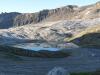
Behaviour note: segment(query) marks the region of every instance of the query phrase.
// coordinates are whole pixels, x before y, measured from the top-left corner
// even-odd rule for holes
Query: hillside
[[[64,39],[75,35],[76,34],[77,34],[81,31],[82,31],[87,28],[90,27],[97,25],[95,24],[100,24],[100,18],[95,18],[97,19],[85,20],[69,20],[71,21],[64,20],[52,22],[47,22],[35,24],[33,24],[17,27],[16,28],[2,29],[0,31],[0,44],[10,44],[17,43],[28,42],[26,43],[31,42],[40,42],[38,43],[46,42],[44,43],[50,42],[54,42],[55,44],[56,45],[60,43],[64,43],[63,39],[64,41]],[[62,46],[64,46],[63,44]]]
[[[86,28],[85,30],[75,35],[71,38],[66,39],[67,41],[72,42],[73,42],[78,45],[84,47],[91,47],[100,48],[100,23],[99,25],[95,25],[91,27]]]
[[[0,14],[0,28],[3,29],[14,27],[20,26],[28,24],[35,24],[41,22],[48,22],[55,21],[64,20],[68,20],[83,19],[90,19],[99,18],[100,16],[100,2],[97,2],[97,3],[86,6],[79,7],[75,5],[69,5],[61,7],[54,9],[49,9],[51,10],[47,9],[43,10],[39,12],[31,13],[15,13],[17,12],[13,13],[6,13]]]
[[[100,2],[97,2],[97,3],[87,6],[85,6],[79,7],[75,5],[71,5],[65,6],[58,8],[49,10],[45,9],[47,10],[42,10],[42,11],[30,14],[31,13],[22,14],[17,16],[14,21],[14,25],[16,26],[17,25],[18,26],[27,24],[34,23],[42,22],[47,21],[45,22],[50,21],[48,22],[52,21],[67,20],[83,19],[90,19],[99,18],[100,16]]]
[[[67,72],[71,75],[100,75],[100,2],[97,2],[97,3],[85,6],[80,7],[76,5],[69,5],[54,9],[46,9],[39,12],[31,13],[19,13],[15,12],[9,13],[4,13],[0,14],[0,75],[47,75],[52,74],[50,75],[55,75],[55,72],[61,73],[58,71],[59,67],[64,68],[60,70],[66,69],[62,72]]]

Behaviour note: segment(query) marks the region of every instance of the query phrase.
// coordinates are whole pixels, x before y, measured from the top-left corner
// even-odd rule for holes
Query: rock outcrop
[[[4,29],[8,28],[13,27],[14,18],[21,13],[13,12],[12,12],[10,13],[1,13],[0,16],[0,29]]]

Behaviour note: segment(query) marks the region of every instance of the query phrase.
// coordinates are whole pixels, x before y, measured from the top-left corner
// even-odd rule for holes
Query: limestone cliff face
[[[78,7],[76,6],[69,5],[69,6],[59,8],[50,10],[45,10],[35,13],[29,13],[18,15],[14,20],[14,25],[17,26],[28,24],[33,23],[37,23],[43,21],[55,21],[63,19],[71,19],[71,18],[74,14],[75,10],[73,9]]]
[[[27,13],[21,14],[17,16],[16,17],[14,20],[14,25],[17,26],[25,25],[26,24],[37,23],[41,21],[47,17],[48,15],[49,10],[45,10],[35,13]]]

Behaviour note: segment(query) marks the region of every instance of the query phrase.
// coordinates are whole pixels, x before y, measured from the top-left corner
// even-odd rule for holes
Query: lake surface
[[[14,45],[14,47],[16,47],[26,49],[37,51],[42,50],[54,51],[58,51],[62,49],[60,48],[54,47],[48,44],[40,44],[42,45],[35,43],[25,43],[21,44]]]
[[[27,49],[36,51],[43,50],[53,51],[57,51],[65,48],[78,48],[80,47],[73,43],[61,43],[49,42],[50,43],[45,42],[43,43],[24,43],[13,45],[15,47]]]
[[[26,49],[37,51],[42,50],[55,51],[59,51],[61,49],[59,48],[49,48],[37,47],[31,47],[33,48],[28,47],[30,48],[23,48]]]

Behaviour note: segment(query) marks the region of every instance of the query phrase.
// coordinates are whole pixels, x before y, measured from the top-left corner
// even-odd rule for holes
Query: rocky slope
[[[100,18],[95,18],[97,19],[85,20],[69,20],[71,21],[64,20],[52,22],[45,22],[36,24],[32,24],[18,27],[14,28],[6,29],[1,29],[0,32],[0,44],[8,44],[6,43],[10,44],[14,43],[29,42],[39,42],[37,43],[46,42],[55,42],[55,46],[56,45],[60,43],[64,43],[64,39],[67,38],[69,38],[75,35],[76,34],[77,34],[84,30],[88,27],[90,27],[94,26],[98,24],[100,24]],[[63,46],[66,45],[65,43]]]
[[[100,24],[96,25],[95,25],[91,27],[86,28],[86,29],[78,34],[77,34],[71,38],[69,39],[67,39],[67,41],[70,40],[68,41],[73,42],[83,47],[89,47],[100,48]]]
[[[70,5],[63,7],[55,9],[49,10],[44,10],[39,12],[33,13],[26,13],[22,14],[18,13],[11,13],[11,15],[10,17],[10,13],[5,13],[4,15],[5,17],[2,16],[3,14],[1,15],[2,17],[1,18],[9,19],[7,21],[3,19],[2,21],[1,19],[1,25],[6,26],[2,24],[2,23],[6,24],[7,22],[7,27],[2,27],[5,28],[9,28],[10,29],[0,29],[0,44],[8,44],[25,43],[31,43],[35,42],[36,47],[37,46],[41,44],[39,43],[42,43],[42,46],[45,47],[63,47],[63,49],[66,45],[72,47],[72,46],[77,47],[79,46],[72,44],[66,44],[64,40],[65,40],[65,38],[69,39],[78,34],[86,29],[90,27],[94,27],[95,25],[99,25],[100,23],[100,2],[96,2],[98,3],[86,6],[80,7],[74,5]],[[23,25],[25,26],[20,26]],[[8,27],[13,27],[11,28]],[[7,14],[9,15],[6,15]]]
[[[55,9],[49,10],[43,10],[39,12],[33,13],[28,13],[22,14],[16,17],[14,21],[14,25],[16,26],[17,25],[18,26],[32,23],[37,23],[43,21],[57,21],[62,19],[66,19],[64,18],[69,19],[71,19],[69,18],[75,14],[74,12],[75,10],[73,9],[78,7],[77,6],[73,6],[69,5],[71,6],[67,6]]]
[[[98,2],[95,4],[87,6],[79,7],[75,5],[70,5],[59,8],[54,9],[50,10],[45,10],[35,13],[32,14],[28,13],[19,15],[15,18],[14,23],[15,27],[17,24],[17,26],[33,23],[37,23],[43,21],[52,21],[65,20],[80,19],[91,19],[95,18],[100,17],[100,2]]]
[[[0,14],[1,15],[0,20],[0,28],[9,28],[14,26],[17,27],[15,26],[20,26],[33,23],[34,24],[41,22],[48,21],[48,22],[51,21],[67,20],[78,19],[91,19],[100,17],[100,2],[98,2],[96,3],[91,5],[80,7],[79,7],[75,5],[70,5],[54,9],[48,10],[47,9],[45,10],[39,11],[41,12],[31,13],[8,13]]]
[[[65,20],[80,19],[91,19],[100,17],[100,2],[96,2],[98,3],[87,6],[79,7],[75,5],[70,5],[59,8],[54,9],[50,10],[44,10],[37,13],[29,14],[22,14],[16,17],[14,23],[16,24],[13,24],[18,26],[22,25],[27,24],[40,22],[43,21],[52,21]]]

